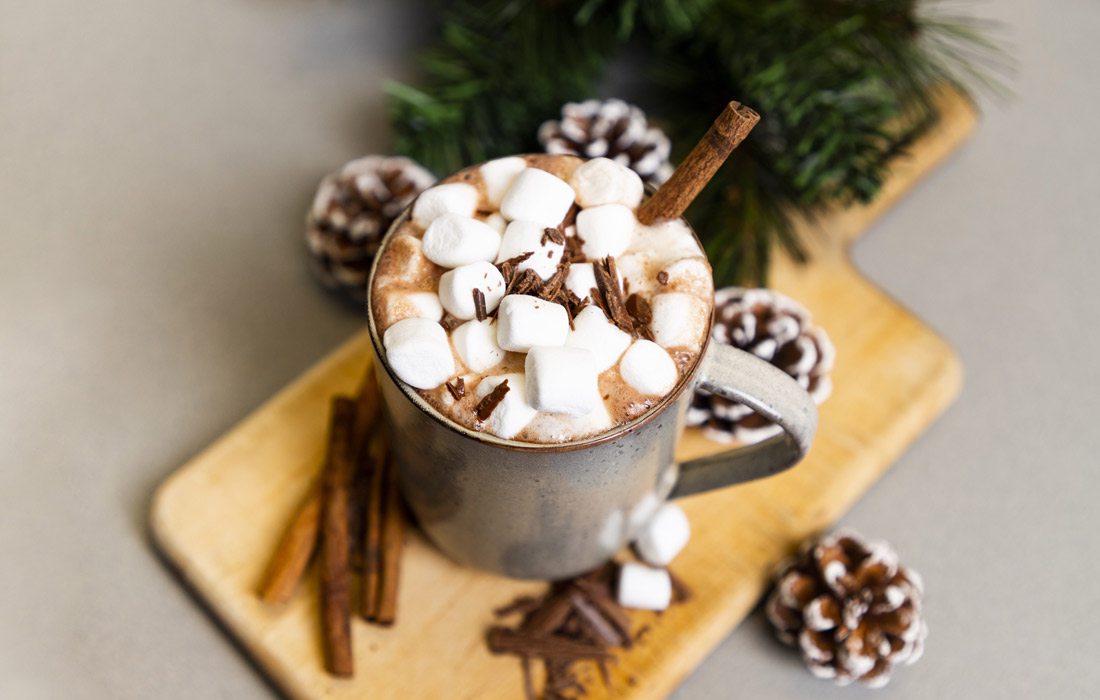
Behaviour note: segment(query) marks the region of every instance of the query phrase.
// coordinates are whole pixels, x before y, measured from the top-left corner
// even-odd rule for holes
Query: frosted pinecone
[[[659,185],[669,178],[673,169],[669,162],[670,142],[662,130],[650,126],[642,109],[618,99],[601,101],[593,99],[578,103],[568,103],[563,106],[561,121],[551,120],[542,124],[537,136],[548,154],[572,154],[587,158],[606,157],[632,169],[647,183]]]
[[[813,325],[808,311],[792,299],[769,289],[726,288],[717,291],[715,298],[715,319],[711,336],[715,342],[733,345],[771,363],[791,376],[820,404],[830,395],[832,386],[829,376],[836,352],[825,331]],[[758,442],[780,432],[780,427],[745,405],[698,389],[685,417],[688,426],[702,427],[708,438],[720,442],[739,441],[745,443]]]
[[[311,257],[311,266],[324,287],[339,293],[357,305],[365,304],[367,278],[372,260],[384,235],[394,220],[423,190],[432,185],[436,178],[409,158],[372,155],[349,162],[339,170],[326,176],[321,182],[307,217],[305,238]]]
[[[866,542],[858,534],[848,532],[829,536],[807,543],[797,556],[783,565],[765,607],[766,616],[782,642],[799,648],[810,671],[817,677],[832,679],[843,686],[856,680],[872,688],[887,685],[894,667],[914,663],[921,657],[928,630],[921,613],[923,584],[916,573],[899,564],[896,552],[889,544],[879,541]]]

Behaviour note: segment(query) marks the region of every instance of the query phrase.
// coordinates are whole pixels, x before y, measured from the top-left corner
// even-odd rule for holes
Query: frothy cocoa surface
[[[692,297],[707,320],[689,342],[664,347],[676,364],[680,379],[694,366],[708,330],[714,292],[711,269],[692,231],[682,219],[645,226],[638,223],[628,248],[615,261],[623,281],[623,298],[635,294],[651,307],[659,296],[678,293]],[[407,318],[426,317],[433,313],[424,293],[435,294],[446,268],[433,263],[424,256],[421,243],[425,230],[409,217],[393,232],[380,252],[370,295],[370,309],[381,337],[392,325]],[[616,364],[597,377],[602,403],[585,416],[540,412],[512,440],[534,443],[562,443],[599,434],[638,417],[660,402],[665,396],[642,395],[624,380]],[[507,352],[500,363],[482,372],[470,372],[452,346],[456,371],[450,382],[462,377],[466,394],[458,398],[444,385],[417,392],[443,415],[473,430],[485,430],[485,426],[475,414],[478,384],[486,377],[524,372],[526,353]],[[477,188],[480,197],[475,219],[502,225],[498,208],[490,204],[479,166],[468,167],[436,184],[463,182]],[[523,155],[527,167],[544,170],[568,182],[574,170],[584,162],[580,157],[558,155]],[[445,313],[438,319],[448,333],[464,322]],[[576,217],[576,204],[565,219],[568,224]]]

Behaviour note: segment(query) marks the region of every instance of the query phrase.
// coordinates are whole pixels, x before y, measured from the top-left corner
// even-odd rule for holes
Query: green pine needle
[[[806,253],[793,228],[795,215],[811,219],[829,205],[871,201],[882,187],[890,166],[938,118],[933,94],[946,83],[967,94],[974,89],[1003,92],[999,78],[1011,64],[990,37],[994,27],[976,18],[949,12],[939,0],[581,0],[458,0],[444,4],[438,42],[420,58],[423,76],[417,87],[394,83],[388,86],[398,150],[442,174],[495,156],[539,150],[535,135],[542,121],[558,117],[562,103],[595,96],[611,62],[630,44],[648,81],[642,108],[671,135],[678,157],[685,154],[731,98],[758,109],[763,120],[687,212],[704,241],[719,284],[765,282],[770,252],[779,245],[801,260]]]

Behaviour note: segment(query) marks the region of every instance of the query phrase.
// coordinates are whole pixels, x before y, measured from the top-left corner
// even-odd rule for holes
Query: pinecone
[[[820,404],[830,395],[832,386],[829,376],[835,356],[834,347],[823,329],[813,326],[808,311],[792,299],[768,289],[725,288],[717,291],[715,298],[715,320],[712,333],[713,341],[733,345],[768,361],[793,377]],[[758,442],[780,432],[779,427],[743,404],[698,389],[685,417],[688,426],[704,426],[704,433],[710,439],[721,442],[737,440],[746,443]]]
[[[365,304],[366,284],[371,262],[382,238],[395,218],[409,205],[418,194],[435,182],[435,177],[409,158],[372,155],[349,162],[339,170],[326,176],[321,182],[307,217],[306,244],[312,257],[311,266],[325,288],[338,292],[357,305]]]
[[[857,680],[870,687],[881,687],[888,683],[892,669],[897,665],[911,665],[921,657],[928,628],[921,615],[922,582],[917,574],[898,564],[896,551],[886,542],[865,542],[858,534],[847,532],[825,537],[804,546],[798,556],[781,567],[775,586],[765,606],[766,614],[781,641],[800,648],[809,670],[817,677],[833,679],[842,686]]]
[[[579,103],[568,103],[563,106],[561,121],[545,121],[539,129],[538,138],[548,154],[573,154],[588,158],[607,157],[634,170],[647,184],[660,185],[670,176],[673,168],[669,162],[670,144],[668,137],[658,128],[649,126],[646,116],[642,110],[619,99],[600,101],[594,99]]]

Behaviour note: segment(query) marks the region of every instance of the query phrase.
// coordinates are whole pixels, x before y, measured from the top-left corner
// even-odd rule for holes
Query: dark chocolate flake
[[[495,409],[498,406],[510,389],[507,378],[499,384],[476,405],[475,414],[479,421],[483,421],[487,420]]]
[[[487,317],[485,298],[484,294],[479,288],[474,288],[472,292],[475,309],[475,314],[478,321],[484,321]]]
[[[464,378],[458,377],[452,382],[447,382],[445,385],[449,392],[456,401],[461,400],[466,394]]]
[[[656,277],[659,284],[663,285],[667,285],[669,281],[669,275],[667,271],[662,270],[658,272]]]

